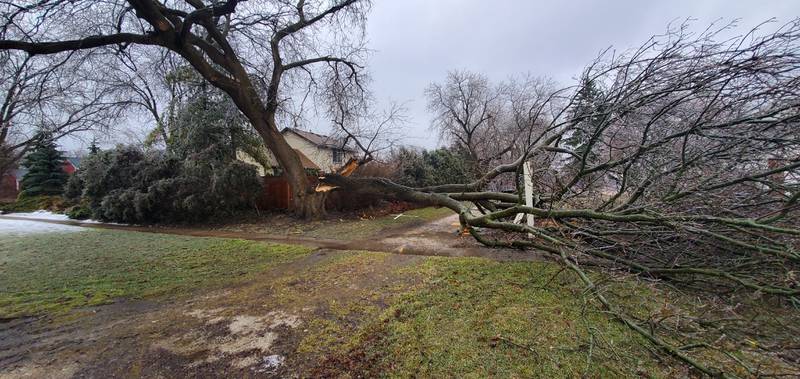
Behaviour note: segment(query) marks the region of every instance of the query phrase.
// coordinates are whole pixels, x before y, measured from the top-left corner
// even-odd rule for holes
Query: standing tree
[[[23,160],[22,165],[29,170],[22,179],[20,197],[27,197],[47,195],[60,195],[63,191],[68,179],[68,174],[63,170],[64,158],[61,152],[57,150],[57,146],[51,136],[45,133],[40,133],[37,138],[33,149]]]
[[[174,105],[180,98],[183,76],[173,74],[179,72],[185,72],[185,68],[179,66],[182,62],[166,52],[155,56],[149,55],[142,51],[131,51],[126,49],[114,54],[116,59],[106,59],[102,61],[103,78],[100,85],[113,88],[118,98],[127,102],[130,113],[136,114],[142,112],[152,119],[154,126],[145,142],[148,146],[160,143],[168,145],[168,137],[167,124],[174,113]],[[200,78],[195,73],[191,79]]]
[[[482,148],[499,132],[497,128],[499,121],[501,109],[500,89],[491,85],[487,77],[481,74],[463,71],[450,71],[444,83],[433,83],[426,90],[426,95],[428,99],[428,108],[434,116],[433,126],[440,132],[442,137],[458,148],[466,152],[475,170],[479,170],[482,162],[486,158]]]
[[[443,83],[433,83],[425,90],[428,101],[428,108],[433,114],[433,126],[451,146],[466,153],[473,175],[477,176],[499,163],[511,161],[508,155],[518,155],[522,147],[514,143],[520,138],[527,139],[532,130],[531,116],[552,91],[550,81],[528,75],[513,77],[506,81],[493,85],[486,76],[478,73],[463,71],[451,71]]]
[[[87,69],[94,58],[89,54],[71,56],[71,58],[50,56],[31,56],[19,51],[0,51],[0,175],[12,168],[38,143],[38,131],[45,130],[55,139],[85,131],[106,127],[118,116],[122,104],[112,98],[113,89],[96,86],[93,71]],[[0,39],[6,33],[0,30]]]
[[[602,93],[594,81],[584,77],[582,79],[575,97],[575,100],[569,116],[576,123],[571,128],[572,132],[564,139],[564,144],[574,151],[581,159],[586,155],[586,160],[592,160],[592,151],[587,147],[591,145],[591,139],[596,136],[592,133],[599,129],[605,119],[605,114],[602,109]],[[580,158],[572,157],[573,161]]]
[[[99,153],[100,149],[100,148],[97,144],[97,139],[95,138],[93,138],[88,149],[88,154],[91,155],[95,155]]]
[[[602,133],[605,124],[611,120],[613,115],[603,109],[603,93],[596,82],[584,76],[581,79],[571,105],[568,109],[567,117],[574,123],[568,127],[569,131],[564,133],[563,146],[573,153],[567,156],[563,166],[563,171],[579,172],[596,162],[601,149],[593,148],[602,137]],[[603,173],[585,174],[575,185],[573,193],[588,196],[597,196],[597,190],[601,190],[605,185],[606,178]]]
[[[332,2],[299,0],[293,4],[279,0],[252,2],[235,0],[210,2],[201,0],[171,1],[147,0],[109,1],[99,5],[89,0],[69,1],[35,1],[31,0],[2,5],[0,50],[22,50],[30,55],[71,53],[77,50],[102,49],[109,53],[126,49],[149,48],[165,49],[181,57],[211,84],[226,93],[258,133],[285,171],[293,193],[293,209],[299,216],[318,217],[324,213],[324,199],[311,187],[297,153],[291,148],[280,133],[277,122],[279,115],[292,106],[291,94],[294,89],[312,87],[325,81],[316,78],[335,76],[360,85],[362,65],[357,64],[363,53],[363,28],[368,1],[344,0]]]

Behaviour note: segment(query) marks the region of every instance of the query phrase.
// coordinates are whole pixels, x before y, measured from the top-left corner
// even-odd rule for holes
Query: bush
[[[400,168],[396,180],[401,184],[413,187],[429,186],[454,183],[468,183],[473,179],[467,161],[463,155],[457,151],[449,149],[439,149],[430,151],[424,150],[420,151],[402,148],[395,152],[392,159],[396,166]]]
[[[76,202],[80,200],[82,194],[83,188],[83,181],[80,175],[76,174],[72,174],[67,181],[63,194],[64,199],[70,202]]]
[[[256,167],[236,161],[236,151],[249,141],[261,141],[251,138],[252,131],[237,110],[212,94],[203,91],[184,103],[177,104],[176,114],[168,126],[167,151],[154,151],[144,152],[138,148],[121,146],[109,151],[98,151],[85,159],[79,174],[82,182],[81,200],[91,211],[92,217],[103,220],[132,223],[174,222],[199,221],[217,215],[231,213],[254,205],[255,197],[263,191]]]
[[[82,200],[91,211],[91,217],[103,220],[128,223],[179,222],[201,221],[215,215],[228,214],[253,205],[256,196],[260,193],[262,186],[255,167],[238,161],[223,159],[211,149],[193,154],[183,159],[161,152],[144,153],[132,147],[118,147],[114,150],[101,152],[87,158],[80,173],[80,179],[83,183]]]
[[[31,212],[44,209],[45,210],[59,211],[63,209],[63,199],[59,196],[26,196],[20,195],[15,202],[0,207],[3,212]]]
[[[76,205],[66,209],[65,214],[71,219],[83,220],[91,218],[93,212],[87,206],[81,205]]]

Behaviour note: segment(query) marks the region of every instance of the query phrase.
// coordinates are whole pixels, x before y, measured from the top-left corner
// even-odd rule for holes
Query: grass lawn
[[[18,237],[0,236],[0,318],[64,311],[77,307],[107,303],[118,297],[135,298],[171,292],[189,291],[204,286],[217,285],[245,279],[252,274],[307,254],[311,250],[304,247],[222,239],[173,236],[160,234],[105,230],[89,230],[84,232],[30,235]]]
[[[390,306],[381,313],[370,313],[373,319],[356,332],[350,331],[347,341],[336,340],[332,347],[329,336],[338,328],[330,323],[315,336],[313,327],[305,344],[327,352],[327,359],[312,376],[340,376],[352,371],[365,377],[525,377],[581,377],[588,373],[597,377],[662,376],[670,373],[671,368],[659,364],[644,347],[646,341],[583,300],[579,283],[563,282],[571,275],[564,273],[546,285],[560,269],[557,265],[544,262],[497,262],[473,258],[425,258],[421,263],[399,269],[398,275],[418,277],[418,286],[391,300]],[[364,260],[376,259],[365,254]],[[335,306],[348,308],[340,302]]]
[[[601,310],[574,274],[550,262],[497,262],[474,258],[427,258],[421,264],[401,269],[399,275],[417,276],[421,282],[416,288],[393,299],[389,307],[356,332],[350,332],[347,340],[326,348],[326,338],[335,327],[330,326],[307,344],[329,352],[325,361],[313,375],[328,376],[350,375],[354,372],[364,377],[462,377],[466,378],[501,377],[599,377],[685,377],[694,375],[684,365],[656,350],[649,342]],[[748,376],[748,371],[756,367],[764,373],[800,374],[798,370],[755,344],[739,332],[752,332],[763,335],[768,329],[800,322],[795,312],[772,311],[773,315],[763,315],[762,309],[743,317],[749,320],[738,333],[735,328],[722,332],[717,325],[704,328],[690,322],[699,315],[712,318],[714,314],[707,304],[694,297],[629,279],[607,282],[606,296],[639,320],[669,319],[668,327],[693,328],[694,339],[681,341],[665,337],[676,346],[705,342],[711,347],[692,350],[691,354],[702,362],[741,376]],[[791,345],[792,338],[772,329],[771,334],[781,340],[770,343]]]
[[[303,327],[278,340],[292,373],[300,377],[543,377],[632,377],[691,377],[695,374],[675,360],[655,350],[651,344],[601,310],[575,275],[552,262],[500,262],[477,258],[449,258],[348,251],[322,251],[303,260],[310,248],[233,240],[92,229],[85,232],[5,238],[0,243],[0,318],[44,313],[57,314],[76,307],[105,303],[119,297],[135,298],[161,294],[173,295],[254,278],[258,273],[282,263],[294,262],[283,269],[236,287],[221,297],[191,307],[212,309],[227,317],[250,315],[257,318],[276,311],[301,316]],[[790,353],[795,345],[800,317],[795,310],[770,305],[768,299],[739,297],[734,308],[657,284],[593,272],[589,273],[612,302],[675,346],[683,346],[699,361],[745,378],[754,370],[785,376],[800,375]],[[187,354],[196,359],[221,341],[218,328],[209,326],[186,327],[184,321],[197,317],[179,310],[173,313],[167,324],[186,335],[187,346],[200,349]],[[673,338],[670,330],[682,330],[687,337]]]

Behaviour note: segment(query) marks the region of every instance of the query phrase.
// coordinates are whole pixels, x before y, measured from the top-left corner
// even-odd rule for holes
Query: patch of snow
[[[244,352],[256,349],[266,353],[278,338],[278,333],[268,332],[262,334],[252,334],[245,336],[236,336],[218,344],[216,347],[219,351],[226,354],[235,355]]]
[[[195,309],[185,312],[186,315],[196,318],[208,325],[216,324],[228,320],[228,326],[229,334],[221,337],[217,335],[199,335],[193,331],[182,337],[172,338],[159,342],[157,346],[182,355],[204,351],[208,354],[205,359],[192,363],[193,366],[228,358],[232,367],[239,368],[251,367],[255,371],[261,373],[276,374],[284,363],[286,357],[279,355],[260,356],[270,353],[274,344],[281,336],[276,328],[283,327],[294,328],[302,324],[302,319],[297,315],[281,311],[272,311],[263,316],[243,315],[237,315],[229,318],[224,316],[224,308],[215,309]],[[251,353],[243,357],[246,352]]]
[[[277,373],[278,369],[282,366],[285,360],[285,357],[278,355],[270,355],[263,358],[263,363],[255,369],[256,372],[263,373],[273,374]]]
[[[39,219],[43,220],[66,221],[70,221],[69,217],[65,214],[60,214],[44,210],[38,210],[33,212],[16,213],[6,214],[9,216],[25,218]]]
[[[50,233],[66,233],[77,232],[85,230],[84,228],[76,226],[56,224],[52,223],[22,220],[13,220],[0,218],[0,237],[5,236],[18,236],[31,234]]]
[[[103,223],[102,221],[87,219],[81,220],[71,219],[65,214],[55,213],[50,211],[42,210],[36,210],[38,211],[30,212],[13,213],[5,214],[8,216],[52,221],[70,221],[80,223],[92,224],[96,224]],[[122,225],[124,224],[108,223],[115,225]]]
[[[229,329],[232,334],[247,334],[263,330],[266,324],[264,318],[260,317],[245,315],[240,315],[233,318],[229,325]]]
[[[232,366],[237,368],[242,369],[252,366],[253,366],[259,363],[259,357],[258,357],[254,355],[250,355],[245,357],[234,360],[231,364]]]

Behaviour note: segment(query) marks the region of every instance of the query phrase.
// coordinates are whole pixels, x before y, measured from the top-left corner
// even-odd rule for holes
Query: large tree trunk
[[[265,144],[273,154],[283,170],[290,187],[292,198],[290,209],[296,216],[308,219],[319,219],[325,215],[325,199],[324,194],[315,192],[299,157],[295,150],[286,142],[276,125],[274,113],[265,112],[261,123],[254,123]]]
[[[280,166],[283,170],[289,184],[292,195],[292,201],[289,208],[296,216],[308,219],[319,219],[325,215],[325,207],[324,194],[317,193],[311,185],[301,161],[297,153],[286,141],[277,126],[275,119],[275,107],[267,108],[261,102],[256,92],[248,89],[252,87],[245,76],[239,80],[248,84],[234,90],[222,88],[229,93],[237,106],[249,120],[264,142],[265,146],[272,152]]]
[[[326,193],[320,192],[315,192],[313,190],[299,194],[295,190],[292,205],[293,212],[300,217],[308,219],[319,219],[325,216],[325,211]]]

